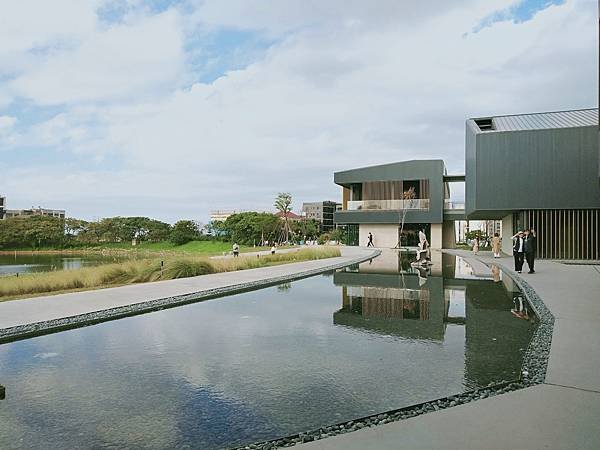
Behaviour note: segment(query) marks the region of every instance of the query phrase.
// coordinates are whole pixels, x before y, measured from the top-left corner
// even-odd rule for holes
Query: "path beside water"
[[[600,281],[600,266],[584,265],[569,265],[543,260],[536,262],[536,274],[520,274],[535,290],[555,317],[551,351],[545,383],[524,389],[404,420],[337,436],[302,445],[307,449],[337,450],[394,449],[402,448],[419,449],[503,449],[511,448],[530,449],[583,449],[600,448]],[[463,257],[470,261],[475,274],[489,270],[485,264],[498,263],[502,265],[501,269],[514,276],[512,257],[507,256],[494,260],[491,254],[474,256],[469,251],[447,251]]]

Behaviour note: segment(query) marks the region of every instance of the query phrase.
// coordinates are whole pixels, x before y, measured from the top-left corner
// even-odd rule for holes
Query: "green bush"
[[[317,240],[318,244],[322,245],[327,243],[327,242],[331,240],[331,238],[330,234],[326,233],[324,233],[320,235]]]

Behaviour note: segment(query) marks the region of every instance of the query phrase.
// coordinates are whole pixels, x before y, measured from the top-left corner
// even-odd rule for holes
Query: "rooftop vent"
[[[493,130],[493,123],[492,118],[483,118],[481,119],[475,119],[475,123],[477,124],[481,131],[486,131]]]

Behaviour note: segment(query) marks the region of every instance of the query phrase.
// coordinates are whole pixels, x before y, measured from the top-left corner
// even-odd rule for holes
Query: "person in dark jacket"
[[[368,242],[367,247],[374,247],[373,238],[373,236],[371,232],[369,232],[368,235]]]
[[[532,274],[535,273],[534,266],[536,251],[536,235],[535,230],[531,229],[529,230],[525,230],[524,244],[524,248],[525,258],[527,262],[529,269],[528,273]]]
[[[524,235],[522,231],[518,231],[512,238],[514,243],[513,246],[513,253],[515,265],[515,272],[521,273],[524,260],[524,245],[525,241],[524,239]]]

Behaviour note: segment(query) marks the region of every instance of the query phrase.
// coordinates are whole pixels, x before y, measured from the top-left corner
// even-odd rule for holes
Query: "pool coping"
[[[180,306],[272,286],[286,282],[298,280],[367,261],[381,255],[381,250],[376,249],[364,254],[338,263],[275,277],[267,277],[255,281],[240,283],[183,294],[145,301],[81,314],[0,329],[0,344],[21,340],[87,326],[109,321]]]
[[[485,263],[488,267],[493,264],[501,267],[505,275],[510,277],[520,289],[538,319],[538,324],[525,352],[521,369],[521,376],[517,379],[493,383],[488,386],[404,407],[373,414],[359,418],[330,425],[311,430],[273,439],[251,443],[230,448],[238,450],[264,450],[294,446],[298,444],[314,441],[366,428],[406,419],[468,403],[544,383],[547,370],[555,318],[541,298],[530,285],[521,277],[515,274],[509,274],[509,270],[503,263]]]

